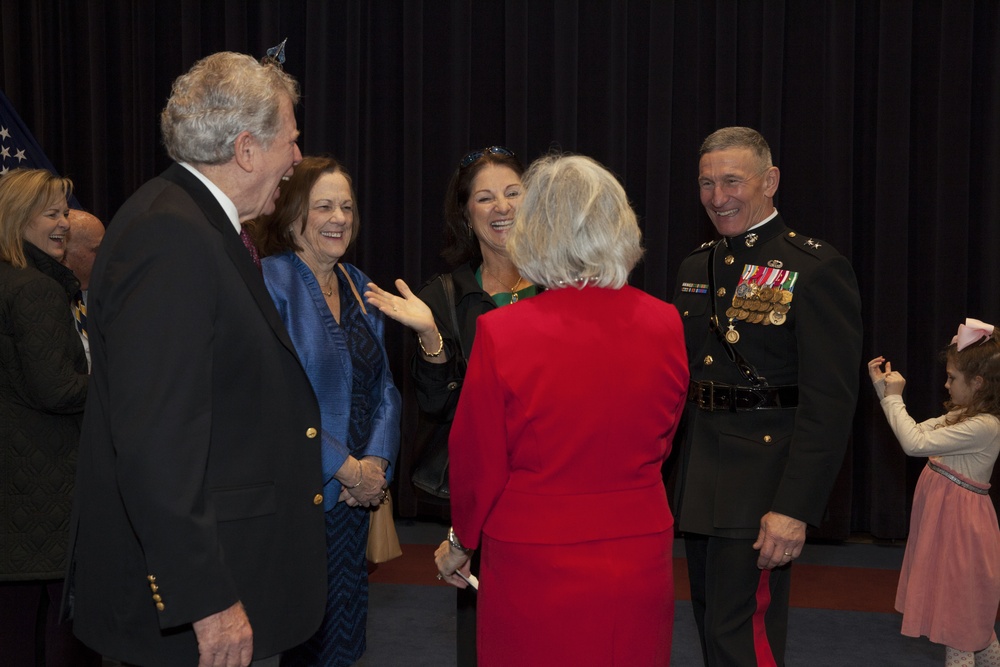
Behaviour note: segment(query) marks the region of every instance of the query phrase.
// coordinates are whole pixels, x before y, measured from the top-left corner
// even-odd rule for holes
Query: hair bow
[[[959,325],[957,334],[953,338],[951,343],[956,345],[958,352],[973,344],[977,343],[989,338],[992,334],[994,330],[994,326],[973,318],[967,318],[964,324]]]

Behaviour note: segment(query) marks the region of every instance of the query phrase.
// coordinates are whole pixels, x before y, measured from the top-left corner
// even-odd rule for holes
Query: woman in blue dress
[[[400,396],[392,381],[383,341],[383,314],[366,304],[357,289],[371,280],[356,267],[339,262],[356,235],[359,226],[351,177],[335,159],[309,156],[296,166],[290,180],[283,182],[274,213],[258,221],[255,237],[261,249],[264,280],[290,335],[318,399],[322,416],[322,446],[328,558],[328,602],[323,624],[309,641],[283,655],[281,665],[339,667],[353,664],[364,654],[368,603],[366,551],[370,514],[385,498],[399,446]]]

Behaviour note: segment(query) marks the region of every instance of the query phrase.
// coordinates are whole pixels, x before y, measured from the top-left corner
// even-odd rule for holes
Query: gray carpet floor
[[[828,667],[879,666],[904,667],[940,667],[944,662],[944,648],[925,640],[905,637],[899,634],[901,615],[893,613],[876,613],[819,609],[793,608],[790,614],[786,664],[790,666]],[[358,666],[363,667],[441,667],[455,664],[455,592],[449,588],[426,586],[372,583],[371,590],[367,653]],[[898,570],[903,554],[902,545],[882,545],[860,542],[833,545],[808,544],[801,559],[803,563]],[[678,667],[698,667],[702,662],[690,602],[679,600],[676,604],[673,648],[671,664]],[[436,544],[445,536],[446,527],[438,523],[402,520],[397,523],[401,543]],[[679,540],[675,547],[675,555],[683,556],[683,549]]]

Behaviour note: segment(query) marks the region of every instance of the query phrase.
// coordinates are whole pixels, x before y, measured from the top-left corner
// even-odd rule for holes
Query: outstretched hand
[[[416,296],[402,279],[396,279],[395,284],[399,292],[398,296],[379,288],[375,283],[368,283],[364,296],[370,304],[374,306],[387,316],[414,330],[418,334],[434,334],[437,330],[431,310],[423,301]]]

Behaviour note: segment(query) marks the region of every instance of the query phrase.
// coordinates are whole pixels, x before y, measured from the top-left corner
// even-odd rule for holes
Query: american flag
[[[55,174],[59,174],[42,150],[27,127],[22,121],[4,93],[0,90],[0,178],[10,170],[18,168],[33,168],[46,169]],[[69,203],[72,208],[80,208],[74,196],[71,196]]]
[[[7,97],[0,90],[0,176],[12,169],[19,168],[42,168],[57,173],[53,166],[20,118]]]

